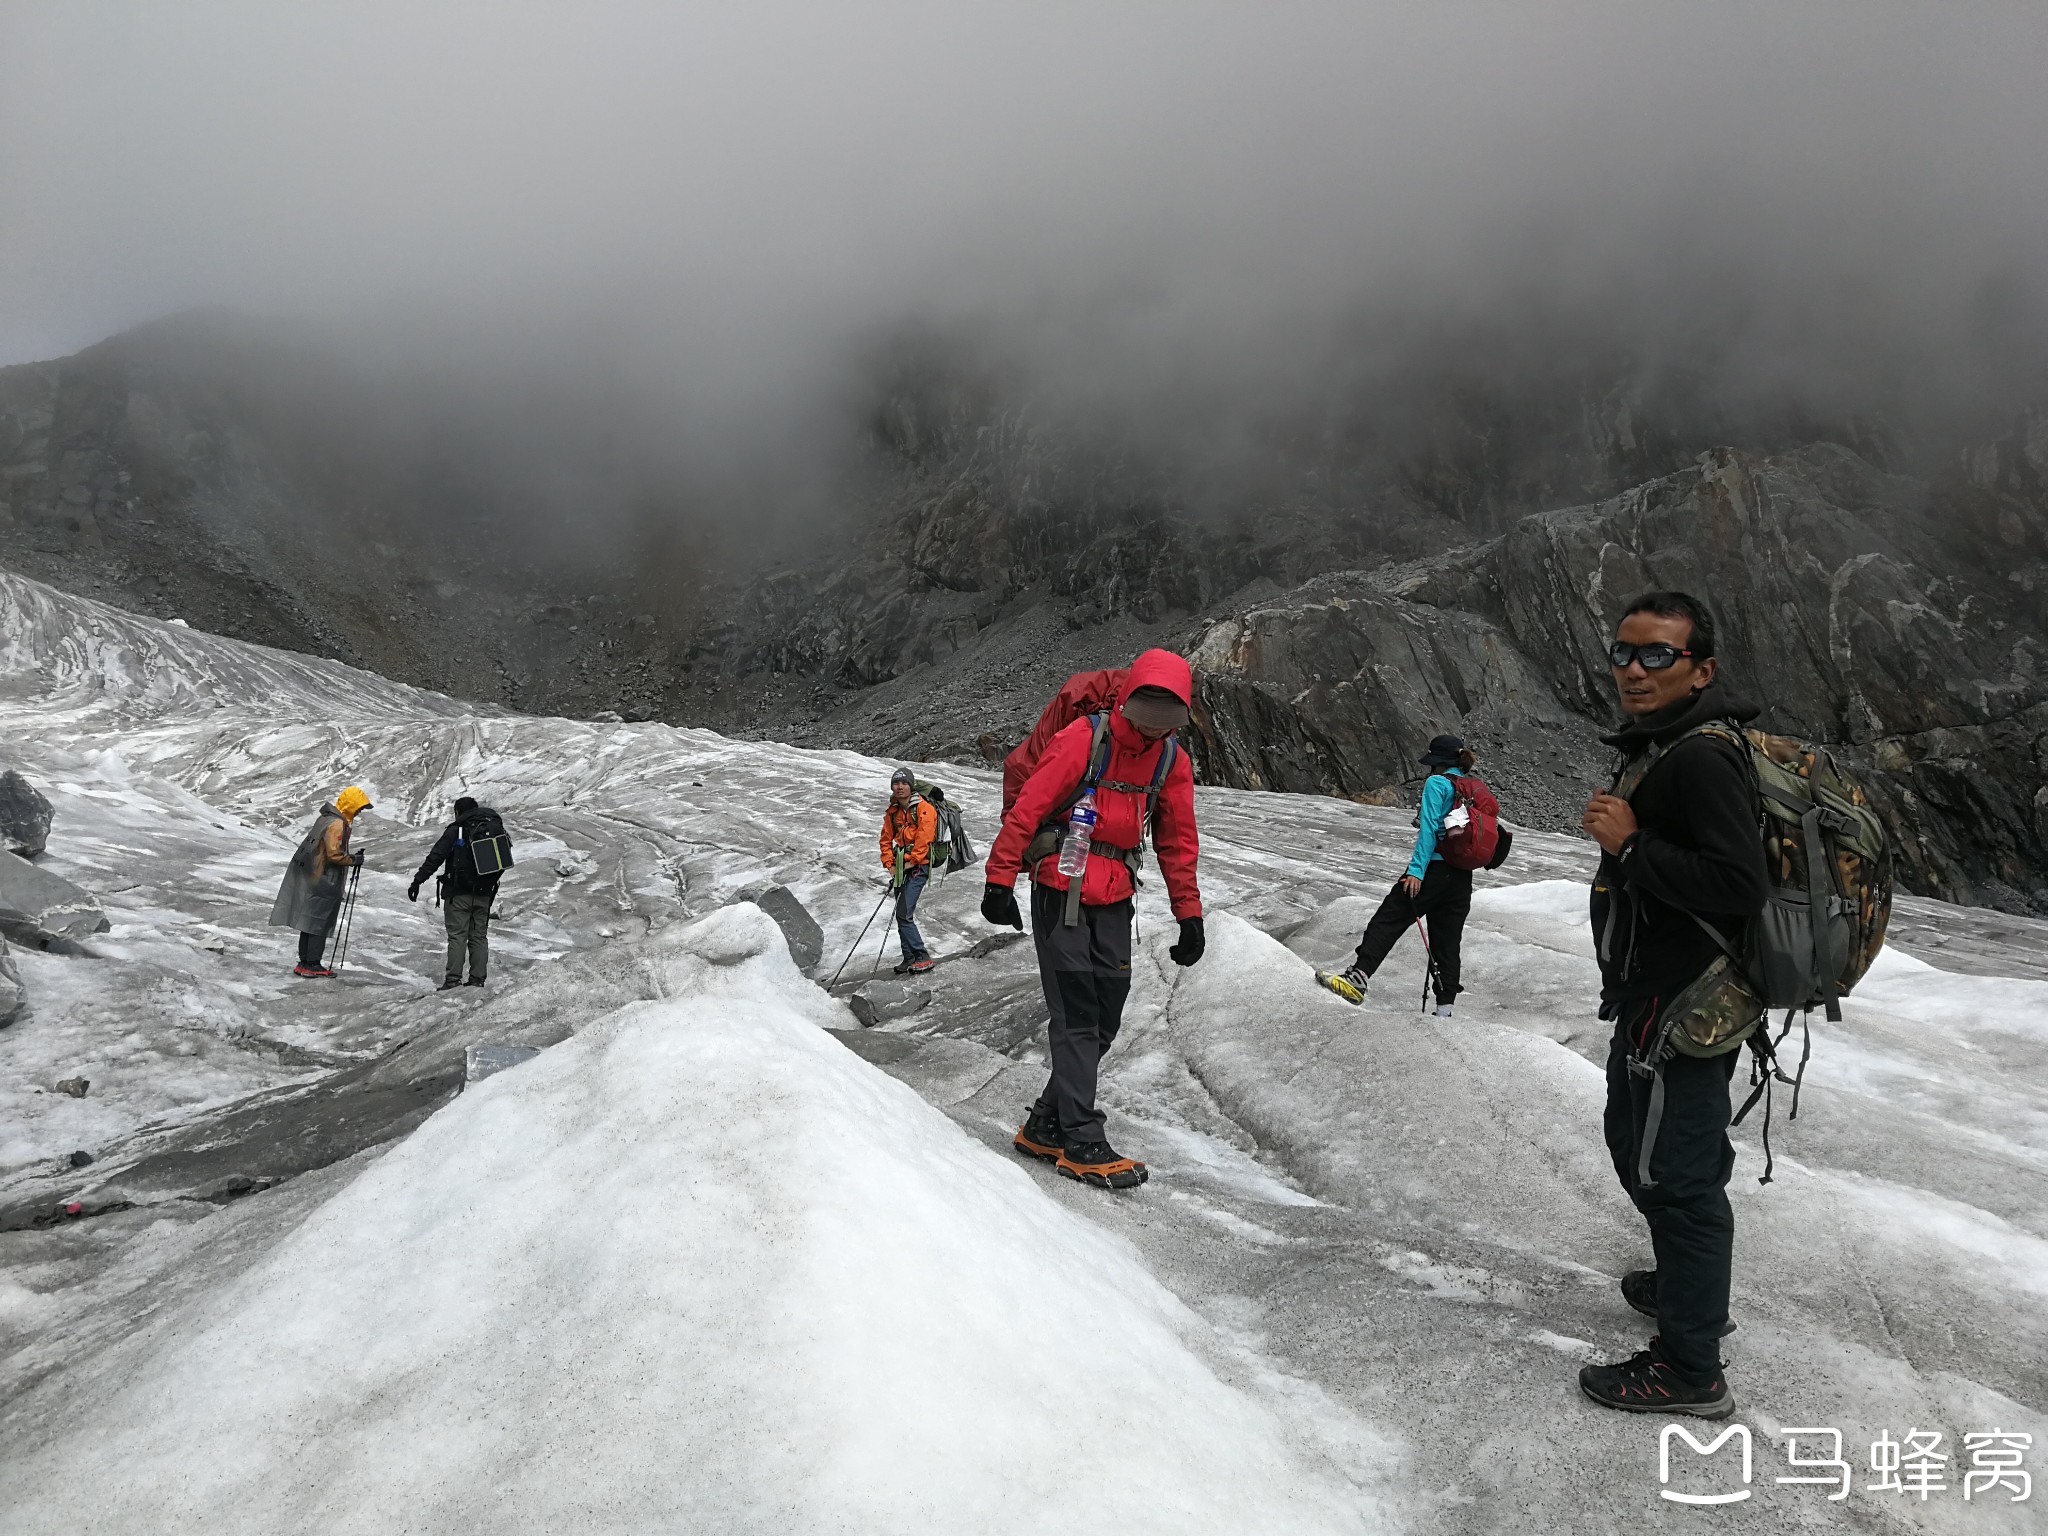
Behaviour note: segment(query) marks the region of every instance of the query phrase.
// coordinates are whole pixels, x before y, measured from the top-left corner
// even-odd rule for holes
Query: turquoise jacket
[[[1433,773],[1424,784],[1417,824],[1418,830],[1414,850],[1406,874],[1419,879],[1424,876],[1429,864],[1440,859],[1437,843],[1444,820],[1455,803],[1456,792],[1451,780],[1462,775],[1460,770],[1453,769],[1440,773]]]

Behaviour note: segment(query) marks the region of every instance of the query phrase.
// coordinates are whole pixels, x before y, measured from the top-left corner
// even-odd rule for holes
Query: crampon
[[[1056,1170],[1064,1176],[1108,1189],[1131,1189],[1146,1182],[1150,1174],[1145,1164],[1119,1155],[1107,1142],[1085,1143],[1062,1150],[1057,1159]]]

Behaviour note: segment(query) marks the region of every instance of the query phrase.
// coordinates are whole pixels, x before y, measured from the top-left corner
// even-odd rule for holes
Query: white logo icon
[[[1744,1486],[1736,1491],[1718,1494],[1692,1494],[1672,1491],[1669,1487],[1660,1487],[1660,1497],[1666,1500],[1691,1505],[1724,1505],[1742,1501],[1751,1498],[1752,1444],[1749,1428],[1740,1424],[1729,1427],[1710,1442],[1703,1444],[1684,1427],[1676,1423],[1665,1426],[1660,1437],[1659,1464],[1659,1484],[1668,1484],[1670,1480],[1670,1457],[1673,1438],[1683,1439],[1692,1450],[1703,1456],[1711,1456],[1731,1439],[1739,1439],[1741,1450],[1741,1480]]]

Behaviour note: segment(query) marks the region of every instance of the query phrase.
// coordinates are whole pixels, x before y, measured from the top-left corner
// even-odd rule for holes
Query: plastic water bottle
[[[1083,795],[1072,807],[1069,814],[1067,836],[1061,848],[1058,867],[1062,876],[1072,879],[1083,875],[1087,865],[1094,826],[1097,821],[1097,806],[1093,791]]]

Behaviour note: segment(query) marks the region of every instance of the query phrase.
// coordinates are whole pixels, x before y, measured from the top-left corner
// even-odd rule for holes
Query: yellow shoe
[[[1318,971],[1316,975],[1318,982],[1327,989],[1354,1006],[1363,1004],[1369,979],[1355,966],[1340,974]]]

